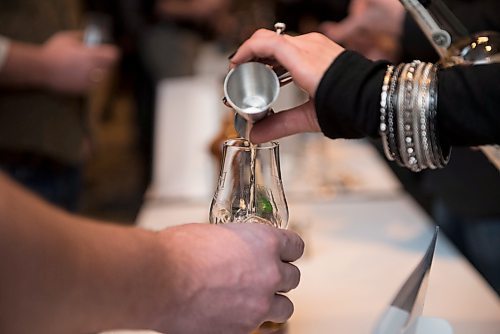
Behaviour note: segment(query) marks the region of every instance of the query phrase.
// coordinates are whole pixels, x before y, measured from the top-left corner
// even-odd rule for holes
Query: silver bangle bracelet
[[[416,87],[415,82],[415,76],[416,68],[419,63],[418,61],[413,61],[408,69],[405,80],[405,100],[403,113],[404,131],[404,141],[407,159],[404,161],[406,166],[413,171],[418,171],[418,160],[416,154],[414,138],[413,117],[413,101],[414,91]]]
[[[389,160],[394,161],[394,160],[399,161],[401,160],[398,149],[396,129],[397,121],[395,110],[398,103],[397,98],[396,91],[399,78],[401,72],[405,64],[399,64],[394,71],[391,80],[388,95],[387,122],[388,129],[387,134],[388,143],[387,148],[386,155]]]
[[[425,63],[419,62],[416,68],[414,76],[411,106],[412,112],[411,118],[412,126],[414,149],[415,156],[417,161],[412,170],[419,171],[426,168],[424,156],[422,150],[421,133],[420,129],[419,106],[418,102],[421,95],[423,95],[421,77],[422,79],[423,70],[427,64]]]
[[[433,64],[427,63],[423,71],[421,79],[421,87],[422,93],[417,101],[418,105],[419,117],[419,123],[424,164],[424,168],[428,168],[435,169],[434,158],[431,151],[430,144],[430,137],[429,120],[428,122],[429,116],[430,96],[429,98],[430,90],[430,80],[429,75]]]
[[[406,101],[405,99],[406,95],[406,91],[405,86],[408,71],[410,67],[410,64],[405,64],[398,80],[398,88],[397,92],[398,100],[396,112],[397,120],[397,138],[399,154],[400,157],[399,162],[397,159],[398,164],[404,167],[408,167],[406,163],[409,157],[406,153],[405,136],[404,125],[404,117]]]
[[[394,65],[388,65],[384,78],[382,87],[380,105],[380,122],[379,131],[382,139],[384,150],[386,157],[390,160],[395,160],[390,152],[388,140],[388,118],[387,120],[388,113],[387,113],[389,106],[389,98],[388,93],[390,81],[394,70]]]
[[[430,90],[429,99],[428,119],[429,127],[429,132],[431,153],[433,157],[433,161],[437,168],[443,168],[442,161],[436,143],[437,143],[436,122],[436,108],[437,102],[435,94],[435,67],[433,67],[430,73],[430,77],[429,92]]]
[[[437,98],[438,100],[437,91],[437,66],[433,66],[431,73],[432,81],[431,79],[430,89],[431,93],[430,95],[431,99],[430,108],[430,120],[429,120],[431,127],[431,146],[436,159],[436,165],[440,168],[444,168],[449,161],[451,151],[450,147],[444,155],[440,144],[438,131],[437,128]]]
[[[382,140],[386,157],[390,160],[394,160],[400,165],[408,168],[415,172],[428,168],[434,169],[443,167],[448,163],[450,155],[449,147],[444,153],[439,138],[437,119],[437,66],[431,63],[423,63],[416,60],[408,64],[401,64],[396,67],[388,66],[384,78],[380,98],[380,125],[379,130]]]

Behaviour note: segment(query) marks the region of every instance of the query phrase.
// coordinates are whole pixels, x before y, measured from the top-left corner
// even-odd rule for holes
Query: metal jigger
[[[291,78],[288,72],[278,74],[272,67],[261,62],[253,62],[241,64],[229,71],[224,82],[224,94],[223,103],[234,109],[236,113],[234,122],[237,133],[242,137],[248,137],[247,129],[249,124],[252,124],[273,113],[271,107],[278,97],[281,86],[291,82]],[[277,34],[282,34],[286,27],[285,23],[275,23],[275,30]]]
[[[224,84],[224,93],[228,104],[242,117],[247,121],[254,122],[258,121],[267,115],[272,105],[276,100],[278,96],[280,87],[278,78],[275,72],[268,66],[262,63],[256,62],[249,62],[240,65],[231,70],[226,77]]]

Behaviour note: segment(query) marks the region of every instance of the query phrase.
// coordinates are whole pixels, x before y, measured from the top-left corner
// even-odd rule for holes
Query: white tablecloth
[[[408,196],[400,194],[376,200],[370,195],[341,196],[332,200],[296,203],[290,202],[291,228],[298,230],[306,241],[306,254],[297,264],[303,274],[298,289],[288,293],[295,305],[295,312],[289,323],[289,334],[370,334],[377,320],[418,262],[431,238],[433,228],[429,219]],[[500,326],[500,303],[497,296],[474,269],[449,243],[442,234],[438,240],[424,311],[424,315],[446,319],[453,327],[456,334],[498,334]],[[167,203],[159,201],[150,203],[143,208],[139,220],[140,225],[149,229],[158,229],[182,223],[207,221],[208,203]]]

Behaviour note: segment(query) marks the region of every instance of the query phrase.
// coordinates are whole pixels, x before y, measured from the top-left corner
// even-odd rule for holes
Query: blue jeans
[[[13,179],[51,203],[64,209],[71,212],[75,212],[78,208],[79,197],[81,189],[82,179],[81,166],[58,165],[56,169],[52,166],[37,165],[36,167],[13,164],[0,163],[0,169],[7,173]]]

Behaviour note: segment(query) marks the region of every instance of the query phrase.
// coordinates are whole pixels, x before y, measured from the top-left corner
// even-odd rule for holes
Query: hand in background
[[[258,58],[269,58],[275,60],[289,71],[293,78],[295,84],[307,92],[311,98],[307,103],[291,109],[270,116],[255,124],[251,133],[252,142],[259,143],[302,132],[319,132],[320,128],[318,123],[313,99],[320,81],[326,71],[332,63],[344,49],[340,46],[325,36],[318,33],[312,33],[293,37],[288,35],[279,35],[272,31],[261,29],[255,33],[252,37],[243,43],[231,60],[232,66]]]
[[[320,27],[320,31],[333,40],[352,50],[358,51],[367,57],[374,60],[385,59],[393,61],[397,60],[399,56],[400,50],[399,44],[403,29],[403,23],[405,12],[403,7],[398,0],[352,0],[349,9],[349,13],[348,17],[338,23],[332,22],[325,22]]]
[[[54,35],[41,47],[40,54],[41,60],[45,65],[46,72],[44,80],[48,88],[58,92],[66,93],[81,94],[89,90],[92,86],[101,81],[110,69],[117,61],[119,54],[118,49],[111,45],[101,45],[90,47],[83,44],[80,32],[66,31]]]
[[[226,0],[158,0],[156,6],[157,11],[160,17],[164,17],[177,19],[188,20],[198,22],[208,20],[210,21],[212,18],[217,16],[219,12],[227,9],[230,5],[230,1]]]
[[[284,322],[293,314],[293,305],[289,299],[278,292],[288,292],[298,285],[300,277],[299,269],[288,262],[297,260],[303,253],[304,245],[299,236],[293,232],[274,228],[266,225],[249,223],[220,225],[192,224],[175,227],[160,232],[160,238],[164,246],[168,266],[164,270],[170,274],[165,279],[174,295],[169,297],[172,307],[164,314],[169,314],[163,321],[159,329],[168,333],[222,333],[247,334],[265,321]]]
[[[88,47],[83,43],[81,33],[74,31],[64,31],[55,34],[42,45],[32,44],[11,40],[4,66],[0,70],[0,88],[11,89],[47,89],[59,93],[79,95],[84,94],[107,75],[107,71],[115,64],[119,56],[118,48],[110,45],[103,45]]]

